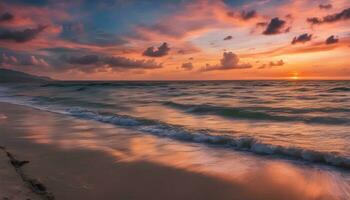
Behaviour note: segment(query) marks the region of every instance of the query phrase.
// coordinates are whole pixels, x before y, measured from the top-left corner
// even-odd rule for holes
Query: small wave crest
[[[308,117],[299,114],[305,114],[315,112],[321,112],[325,113],[336,112],[350,112],[350,109],[344,108],[340,109],[334,108],[315,108],[303,109],[281,108],[256,107],[252,107],[244,108],[245,107],[238,108],[222,106],[216,106],[204,104],[194,105],[196,104],[183,104],[169,101],[162,104],[169,106],[173,108],[182,110],[189,113],[198,114],[211,114],[220,116],[225,117],[241,119],[256,120],[263,120],[283,122],[297,122],[312,123],[333,125],[349,124],[349,120],[345,118],[331,117]]]
[[[59,82],[52,82],[40,85],[42,86],[40,87],[46,87],[67,88],[72,88],[78,87],[77,91],[80,91],[85,90],[89,87],[99,87],[97,88],[106,87],[125,87],[129,88],[138,87],[148,87],[146,86],[153,87],[166,87],[170,84],[166,82],[143,82],[133,81],[135,82],[121,81],[114,82],[92,81],[87,82],[81,81],[61,81]]]
[[[350,87],[335,87],[328,90],[330,92],[350,92]]]
[[[69,106],[79,106],[86,107],[105,108],[114,108],[119,107],[113,104],[104,103],[91,101],[84,100],[71,97],[56,97],[38,96],[35,96],[31,97],[33,101],[36,101],[43,104],[58,104]]]

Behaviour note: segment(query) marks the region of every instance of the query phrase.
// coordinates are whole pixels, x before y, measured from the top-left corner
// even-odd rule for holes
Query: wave
[[[152,134],[157,136],[166,137],[178,140],[220,146],[220,147],[231,148],[235,150],[247,151],[258,154],[281,156],[312,162],[327,164],[334,166],[350,169],[350,159],[346,157],[343,157],[334,153],[317,151],[299,148],[297,147],[285,147],[277,145],[266,144],[252,137],[235,137],[227,135],[211,135],[210,133],[192,130],[179,126],[172,125],[150,120],[139,119],[123,115],[109,114],[102,114],[78,108],[74,108],[67,111],[72,115],[81,118],[90,119],[106,123],[110,123],[115,125],[131,127],[134,129]]]
[[[265,143],[253,137],[237,137],[220,132],[220,135],[215,134],[215,130],[196,130],[190,129],[177,125],[173,125],[154,120],[139,118],[123,115],[108,113],[98,112],[78,107],[69,108],[62,110],[35,104],[31,101],[8,98],[0,98],[0,101],[32,107],[38,109],[71,116],[83,119],[92,120],[104,123],[107,123],[139,131],[160,137],[164,137],[187,142],[199,143],[217,147],[225,148],[240,151],[244,151],[262,155],[267,155],[299,160],[315,163],[319,163],[346,169],[350,169],[350,158],[338,154],[333,152],[326,152],[318,151],[296,147],[289,147]]]
[[[112,104],[105,103],[95,102],[84,100],[79,100],[74,98],[68,97],[56,97],[38,96],[34,96],[30,98],[34,101],[41,102],[39,103],[45,104],[49,103],[50,104],[55,104],[69,106],[81,106],[85,107],[85,106],[89,107],[102,108],[121,108],[121,106],[119,106]]]
[[[350,92],[350,87],[335,87],[328,90],[330,92]]]
[[[313,123],[333,125],[350,124],[349,120],[345,118],[329,117],[310,117],[299,115],[282,115],[285,114],[304,114],[316,112],[330,113],[337,112],[350,112],[350,109],[346,108],[314,108],[304,109],[282,108],[258,107],[245,107],[237,108],[222,106],[215,106],[207,104],[184,104],[169,101],[163,102],[163,106],[164,105],[190,113],[197,114],[212,114],[224,117],[253,120],[264,120],[284,122],[296,122]]]
[[[73,108],[66,110],[70,115],[86,119],[127,127],[161,137],[165,137],[183,141],[207,144],[242,151],[246,151],[258,154],[279,156],[311,162],[326,164],[343,168],[350,169],[350,158],[345,157],[332,152],[324,152],[300,148],[298,147],[287,147],[278,145],[266,144],[255,138],[251,137],[236,137],[229,135],[212,135],[210,130],[202,131],[187,129],[181,126],[166,124],[158,121],[141,119],[136,118],[124,115],[94,112],[79,108]]]
[[[112,82],[92,81],[87,82],[83,81],[62,81],[60,82],[55,82],[43,84],[42,83],[41,87],[52,87],[65,88],[78,87],[77,91],[78,90],[84,90],[88,89],[85,87],[125,87],[129,88],[136,87],[148,87],[146,86],[153,87],[169,87],[167,86],[171,84],[167,82],[160,82],[162,81],[157,82],[149,81],[150,82],[128,81],[118,81]]]

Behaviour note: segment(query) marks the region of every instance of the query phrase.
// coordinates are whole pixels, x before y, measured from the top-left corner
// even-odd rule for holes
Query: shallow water
[[[0,91],[0,101],[21,104],[81,118],[99,121],[130,129],[144,133],[187,142],[192,142],[207,146],[213,145],[229,149],[233,151],[246,151],[258,154],[266,154],[283,158],[300,160],[319,163],[342,168],[350,169],[350,81],[200,81],[196,82],[61,82],[36,85],[3,85]]]

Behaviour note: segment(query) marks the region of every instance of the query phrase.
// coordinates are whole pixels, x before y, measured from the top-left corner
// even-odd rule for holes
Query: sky
[[[0,5],[0,67],[63,80],[226,80],[257,79],[350,79],[350,0],[167,0],[59,0],[1,0]]]

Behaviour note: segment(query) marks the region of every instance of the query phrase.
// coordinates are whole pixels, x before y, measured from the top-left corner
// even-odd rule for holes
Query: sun
[[[299,74],[296,72],[294,72],[290,78],[290,79],[297,80],[299,79]]]

